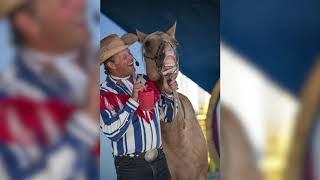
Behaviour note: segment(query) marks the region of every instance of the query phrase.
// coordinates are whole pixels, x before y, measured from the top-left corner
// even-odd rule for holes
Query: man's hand
[[[169,79],[169,76],[163,76],[163,89],[166,93],[170,95],[172,94],[174,90],[178,89],[178,85],[176,79],[177,76],[173,77],[174,78]]]
[[[142,83],[135,83],[133,86],[132,99],[136,101],[137,103],[138,101],[139,92],[141,92],[145,90],[145,85]]]

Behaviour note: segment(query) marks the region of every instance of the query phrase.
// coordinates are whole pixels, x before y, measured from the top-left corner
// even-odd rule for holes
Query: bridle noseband
[[[171,42],[166,40],[162,40],[159,46],[158,47],[156,52],[154,56],[152,57],[149,56],[145,53],[143,45],[142,48],[143,56],[145,61],[153,60],[156,64],[158,72],[158,73],[162,74],[161,71],[161,70],[163,66],[164,59],[165,54],[164,50],[166,45],[168,44],[175,52],[175,59],[176,57],[175,65],[172,67],[176,67],[176,70],[172,73],[173,75],[178,73],[179,71],[179,57],[176,49],[178,44],[178,42],[177,41]]]

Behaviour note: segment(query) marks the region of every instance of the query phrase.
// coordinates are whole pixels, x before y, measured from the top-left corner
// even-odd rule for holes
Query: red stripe
[[[113,111],[114,109],[118,109],[120,108],[116,99],[118,98],[122,104],[125,104],[131,96],[124,94],[118,94],[110,92],[105,92],[107,93],[101,94],[100,99],[100,107],[101,109],[105,109],[109,111]],[[154,100],[155,98],[154,104],[155,102],[156,104],[160,97],[159,89],[157,85],[153,82],[151,81],[147,81],[146,86],[148,88],[152,89],[154,92]],[[135,113],[144,120],[148,123],[150,123],[150,121],[151,120],[154,120],[154,110],[150,111],[150,119],[146,116],[140,108],[139,106]]]
[[[55,121],[60,129],[64,129],[67,121],[72,113],[74,108],[68,105],[61,101],[55,99],[42,101],[36,101],[32,99],[24,97],[10,97],[0,100],[0,141],[6,143],[10,143],[14,142],[21,143],[27,143],[23,142],[17,139],[23,139],[24,132],[31,132],[36,139],[38,143],[49,143],[48,141],[49,139],[48,134],[45,130],[41,121],[40,112],[44,108]],[[9,111],[11,111],[18,117],[20,125],[24,128],[21,132],[13,132],[9,127],[8,121],[10,121],[8,114]]]

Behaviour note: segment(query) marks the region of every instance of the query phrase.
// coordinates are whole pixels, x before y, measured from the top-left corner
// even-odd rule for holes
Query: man
[[[85,56],[80,54],[80,50],[87,48],[89,41],[89,33],[85,18],[86,13],[86,1],[82,0],[1,0],[0,17],[8,17],[13,30],[17,55],[13,66],[1,76],[0,81],[0,172],[0,179],[99,179],[99,174],[97,169],[99,156],[95,156],[92,152],[98,147],[98,108],[97,104],[98,98],[98,76],[91,80],[92,84],[88,84],[88,76],[92,70],[93,62],[89,62]]]
[[[157,85],[153,82],[148,80],[146,76],[136,79],[134,64],[134,59],[127,46],[138,40],[136,36],[132,34],[123,35],[121,38],[113,34],[108,36],[101,41],[100,58],[100,64],[104,64],[106,71],[106,81],[100,85],[100,106],[101,118],[100,125],[103,132],[111,141],[117,174],[119,180],[153,180],[151,179],[166,180],[171,179],[170,173],[168,169],[166,159],[162,149],[161,133],[160,128],[160,120],[170,123],[174,119],[176,111],[172,95],[173,90],[177,88],[177,84],[174,79],[168,86],[167,79],[163,79],[164,89],[159,90]],[[148,110],[142,108],[141,96],[139,99],[139,93],[143,92],[148,89],[152,90],[154,96],[149,98],[154,98],[153,108]]]

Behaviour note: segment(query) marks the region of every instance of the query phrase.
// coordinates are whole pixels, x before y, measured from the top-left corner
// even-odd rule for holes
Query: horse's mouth
[[[168,68],[169,69],[174,67],[175,65],[175,63],[167,63],[169,64],[165,64],[164,67],[164,68]]]
[[[173,69],[175,69],[175,68],[177,64],[176,65],[176,61],[175,57],[171,55],[167,55],[164,60],[163,65],[161,69],[162,73],[164,74],[164,73]]]

